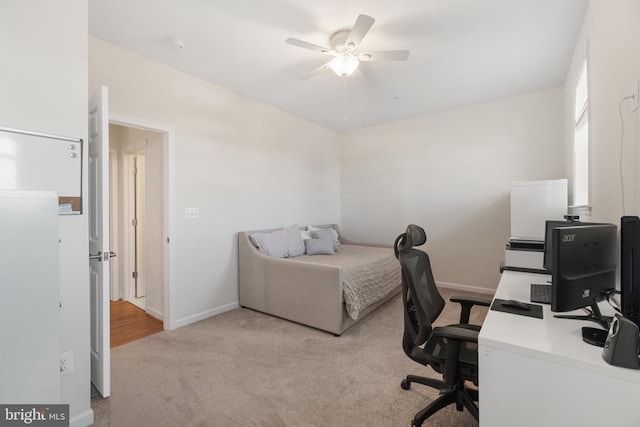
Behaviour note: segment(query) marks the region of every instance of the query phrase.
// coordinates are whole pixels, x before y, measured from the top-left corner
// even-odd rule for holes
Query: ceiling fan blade
[[[359,53],[358,58],[361,61],[404,61],[408,59],[409,55],[409,50],[391,50],[389,51],[367,51]]]
[[[345,46],[354,48],[358,46],[371,27],[376,20],[368,15],[360,14],[357,19],[345,43]]]
[[[316,68],[307,74],[307,75],[300,77],[300,80],[308,80],[325,70],[329,69],[329,66],[330,62],[328,62]]]
[[[325,54],[332,54],[331,49],[317,45],[297,39],[293,38],[289,38],[284,41],[289,44],[310,50],[319,52]]]

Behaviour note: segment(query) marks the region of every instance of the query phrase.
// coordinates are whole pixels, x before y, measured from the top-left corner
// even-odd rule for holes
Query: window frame
[[[570,213],[588,215],[591,213],[590,197],[591,190],[590,174],[590,139],[589,112],[590,108],[589,95],[589,71],[587,55],[584,55],[580,64],[579,70],[573,88],[573,137],[572,166],[573,186],[572,203],[570,207]]]

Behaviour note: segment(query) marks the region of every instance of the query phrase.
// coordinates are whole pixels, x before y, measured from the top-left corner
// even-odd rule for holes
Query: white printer
[[[544,252],[545,226],[546,220],[562,220],[567,213],[568,201],[568,179],[559,179],[557,180],[518,181],[512,182],[511,193],[511,236],[505,247],[505,260],[500,270],[510,270],[546,273],[543,266]]]

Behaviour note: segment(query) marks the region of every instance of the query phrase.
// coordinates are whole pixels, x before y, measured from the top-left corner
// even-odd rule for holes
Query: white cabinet
[[[4,404],[54,404],[60,401],[59,343],[60,294],[59,287],[59,234],[58,195],[54,192],[20,191],[0,190],[0,401]]]

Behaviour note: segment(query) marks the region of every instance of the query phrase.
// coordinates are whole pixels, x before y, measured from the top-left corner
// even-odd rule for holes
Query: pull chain
[[[346,77],[342,77],[343,81],[343,105],[344,121],[347,121],[349,115],[347,105],[347,79]]]

